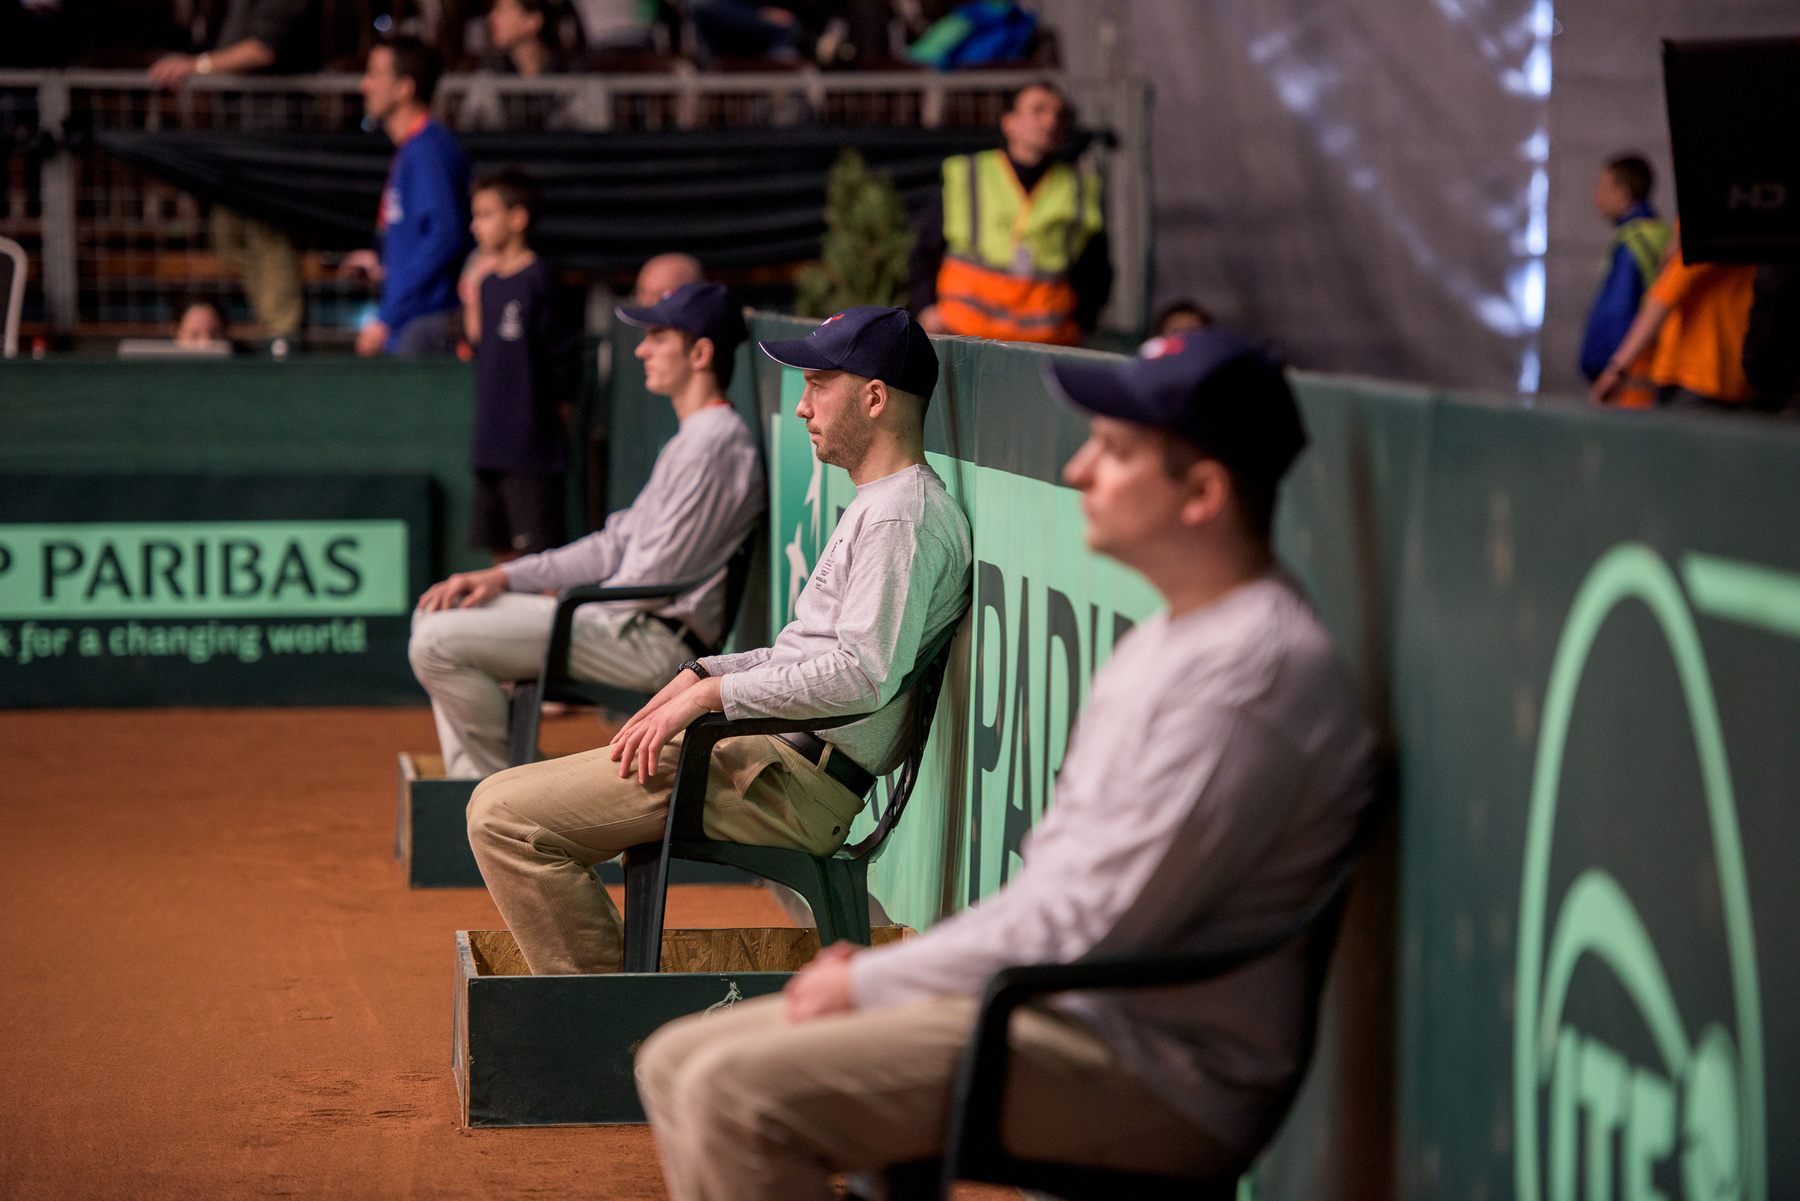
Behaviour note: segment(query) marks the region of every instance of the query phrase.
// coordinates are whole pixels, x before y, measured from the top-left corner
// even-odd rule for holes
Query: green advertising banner
[[[1800,490],[1800,443],[1780,426],[1563,412],[1532,414],[1464,404],[1434,413],[1401,615],[1395,694],[1403,772],[1403,1180],[1409,1194],[1763,1199],[1800,1193],[1800,1014],[1800,941],[1791,927],[1800,889],[1792,864],[1799,844],[1800,542],[1779,512]]]
[[[415,703],[421,698],[405,656],[411,605],[430,574],[431,514],[429,481],[419,476],[13,476],[0,477],[0,705],[267,704]]]
[[[0,524],[0,619],[82,619],[124,617],[309,617],[327,614],[400,615],[407,610],[407,529],[404,520],[350,521],[159,522]]]

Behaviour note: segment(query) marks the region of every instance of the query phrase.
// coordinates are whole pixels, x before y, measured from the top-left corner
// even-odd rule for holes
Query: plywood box
[[[398,759],[398,784],[395,855],[411,888],[482,887],[484,883],[467,839],[466,808],[478,780],[445,778],[443,760],[437,753],[400,753]]]
[[[741,1000],[776,992],[818,951],[817,933],[810,928],[666,929],[660,973],[530,977],[509,931],[458,931],[452,1066],[465,1126],[576,1125],[638,1123],[644,1120],[633,1080],[633,1057],[645,1038],[668,1021],[695,1012],[728,1008]],[[909,935],[906,928],[889,926],[872,931],[876,945]]]

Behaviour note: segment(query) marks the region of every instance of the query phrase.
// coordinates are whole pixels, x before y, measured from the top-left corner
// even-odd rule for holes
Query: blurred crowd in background
[[[284,73],[360,70],[371,47],[384,35],[414,36],[434,47],[452,70],[492,70],[530,77],[574,70],[659,71],[687,64],[714,69],[777,69],[810,63],[833,68],[960,67],[1008,64],[1057,65],[1056,34],[1013,0],[779,0],[493,0],[227,0],[0,0],[0,67],[153,68],[173,57],[234,56],[213,69]],[[159,77],[175,83],[192,62],[160,66]],[[237,51],[247,40],[258,43],[257,51]]]

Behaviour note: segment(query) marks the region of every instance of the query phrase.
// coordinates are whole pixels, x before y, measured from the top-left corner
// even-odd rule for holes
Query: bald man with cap
[[[764,479],[755,437],[725,395],[737,347],[748,337],[740,305],[723,285],[701,281],[680,286],[651,306],[619,308],[616,316],[647,331],[637,350],[649,391],[669,397],[681,427],[658,454],[650,478],[630,507],[612,514],[602,529],[563,547],[517,558],[492,569],[454,575],[425,592],[416,609],[408,652],[417,677],[430,695],[448,775],[460,778],[485,777],[506,767],[508,703],[501,682],[534,677],[541,668],[556,602],[542,593],[580,584],[649,585],[684,580],[724,563],[765,510]],[[725,572],[722,566],[702,586],[673,600],[587,605],[576,611],[569,664],[575,677],[645,692],[662,687],[686,660],[716,644],[724,635]]]
[[[1277,567],[1268,540],[1277,484],[1306,438],[1279,364],[1261,348],[1214,329],[1153,339],[1135,361],[1050,360],[1049,384],[1089,417],[1090,435],[1063,473],[1083,495],[1087,546],[1142,572],[1167,606],[1129,632],[1097,675],[1059,776],[1055,803],[1028,837],[1022,866],[996,894],[914,938],[879,949],[827,948],[777,996],[663,1026],[640,1050],[636,1073],[674,1201],[826,1201],[832,1173],[875,1170],[940,1155],[954,1080],[986,981],[1009,966],[1229,946],[1279,931],[1317,896],[1344,860],[1370,789],[1373,738],[1349,676],[1295,584]],[[1295,945],[1210,983],[1135,992],[1066,995],[1014,1015],[1002,1132],[1009,1150],[1032,1158],[1192,1177],[1238,1172],[1274,1131],[1299,1080],[1310,1024],[1305,945]]]
[[[863,306],[832,316],[805,339],[760,343],[770,358],[803,371],[805,387],[797,406],[820,460],[846,469],[858,489],[797,599],[793,619],[768,648],[692,660],[621,730],[609,747],[503,771],[478,785],[469,807],[468,835],[491,894],[534,975],[619,971],[623,949],[621,916],[591,866],[663,835],[682,733],[702,713],[723,712],[730,718],[822,719],[868,713],[864,719],[810,734],[728,738],[715,748],[703,811],[707,837],[830,855],[842,845],[876,778],[896,768],[906,754],[907,706],[899,688],[923,651],[965,609],[973,559],[968,522],[923,456],[923,419],[938,373],[937,356],[923,330],[903,310]]]

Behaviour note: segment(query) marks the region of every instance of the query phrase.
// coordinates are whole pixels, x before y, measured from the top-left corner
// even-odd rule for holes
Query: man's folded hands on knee
[[[455,574],[427,589],[418,601],[417,610],[426,613],[455,608],[471,608],[483,605],[509,590],[507,578],[503,570],[497,567],[473,572]]]
[[[787,983],[784,990],[786,1016],[790,1022],[797,1023],[833,1014],[853,1012],[857,1008],[851,989],[851,959],[860,948],[846,941],[839,941],[824,949]]]
[[[692,672],[684,671],[649,704],[630,719],[612,741],[611,759],[620,764],[619,775],[623,779],[636,770],[640,784],[646,785],[657,770],[658,759],[664,746],[697,718],[709,712],[723,712],[718,677],[694,678]],[[685,687],[676,688],[686,680]]]

